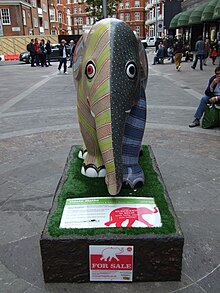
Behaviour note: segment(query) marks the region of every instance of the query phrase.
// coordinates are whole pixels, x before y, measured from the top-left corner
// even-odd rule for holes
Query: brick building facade
[[[15,36],[32,35],[49,34],[50,32],[49,18],[48,11],[47,0],[12,0],[10,1],[0,0],[0,8],[1,32],[0,36]]]
[[[78,4],[79,0],[0,0],[0,19],[2,23],[2,30],[0,29],[0,36],[38,35],[42,34],[49,35],[47,34],[56,35],[81,35],[84,29],[94,23],[94,19],[87,14],[85,10],[86,4]],[[145,38],[145,0],[123,0],[118,6],[118,12],[113,17],[123,20],[134,30],[135,30],[142,39]]]

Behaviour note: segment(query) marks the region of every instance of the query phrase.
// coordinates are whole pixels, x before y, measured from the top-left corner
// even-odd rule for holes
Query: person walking
[[[177,40],[174,44],[174,51],[175,61],[175,65],[177,70],[180,71],[181,67],[181,63],[183,50],[183,44],[181,39]]]
[[[200,120],[203,115],[205,108],[206,104],[210,103],[214,104],[215,103],[219,103],[220,101],[220,68],[218,65],[215,70],[215,75],[210,78],[209,81],[208,85],[205,91],[205,96],[202,97],[200,101],[199,105],[194,115],[194,119],[192,123],[188,125],[190,126],[188,127],[196,127],[200,125]]]
[[[212,64],[215,65],[215,62],[218,55],[217,45],[214,43],[211,44],[210,53],[210,57],[212,60]]]
[[[72,68],[73,62],[73,56],[75,48],[75,45],[74,40],[71,40],[70,43],[70,63],[69,68]]]
[[[62,66],[63,65],[64,67],[64,74],[68,74],[67,71],[67,50],[66,41],[63,39],[61,42],[61,44],[59,48],[59,64],[58,68],[59,74]]]
[[[206,39],[205,44],[204,60],[204,66],[208,65],[207,64],[207,58],[209,57],[210,51],[210,44],[209,39]]]
[[[199,36],[195,46],[195,59],[193,65],[191,67],[192,69],[196,69],[197,64],[198,60],[199,58],[200,60],[200,70],[203,70],[203,62],[205,51],[205,43],[202,38],[202,36]]]

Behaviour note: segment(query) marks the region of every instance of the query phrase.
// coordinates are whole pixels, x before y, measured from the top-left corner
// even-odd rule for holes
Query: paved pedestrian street
[[[152,65],[154,55],[151,47],[148,51],[149,65],[149,76],[147,90],[148,110],[147,123],[143,143],[151,145],[185,237],[182,274],[181,282],[99,283],[45,284],[43,279],[39,243],[40,238],[53,198],[56,187],[62,173],[67,156],[72,145],[82,145],[82,140],[77,121],[76,104],[76,94],[71,71],[66,75],[57,73],[57,62],[53,62],[50,68],[33,68],[29,65],[16,62],[0,62],[0,204],[0,293],[39,293],[43,292],[60,293],[64,292],[105,293],[122,292],[131,293],[144,292],[165,293],[169,292],[200,293],[220,293],[220,227],[219,223],[220,209],[220,128],[206,130],[199,127],[193,128],[188,127],[201,97],[215,68],[209,60],[203,71],[191,69],[192,63],[183,61],[181,71],[177,72],[174,64],[167,62],[163,65]]]

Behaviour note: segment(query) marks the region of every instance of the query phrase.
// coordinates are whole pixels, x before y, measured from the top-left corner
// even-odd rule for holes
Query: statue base
[[[158,177],[164,186],[164,196],[168,204],[169,209],[174,217],[176,232],[168,234],[143,234],[139,235],[103,234],[94,236],[68,235],[56,237],[49,236],[48,227],[49,220],[57,208],[58,202],[58,195],[66,179],[73,150],[71,149],[61,178],[59,182],[54,196],[54,200],[41,236],[40,243],[43,270],[45,282],[90,282],[89,247],[91,245],[134,246],[133,265],[133,277],[132,281],[136,282],[155,281],[178,281],[181,279],[182,257],[184,238],[176,216],[174,211],[154,156],[148,145],[153,163],[153,166],[158,175]]]

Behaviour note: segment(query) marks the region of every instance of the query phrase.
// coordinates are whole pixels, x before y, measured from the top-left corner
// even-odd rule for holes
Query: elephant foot
[[[123,175],[123,183],[122,187],[125,188],[130,189],[134,189],[142,187],[144,184],[144,174],[139,164],[134,166],[129,167],[125,166],[124,168]]]
[[[86,165],[84,163],[81,169],[81,174],[85,175],[84,176],[96,178],[94,177],[105,177],[106,175],[106,170],[104,166],[101,166],[97,168],[94,164],[90,164]]]
[[[81,148],[78,154],[78,158],[81,159],[83,159],[84,160],[87,154],[87,149],[85,148]]]
[[[124,183],[123,181],[122,188],[127,189],[136,189],[142,187],[144,185],[144,181],[139,181],[136,183],[129,181],[125,181]]]

